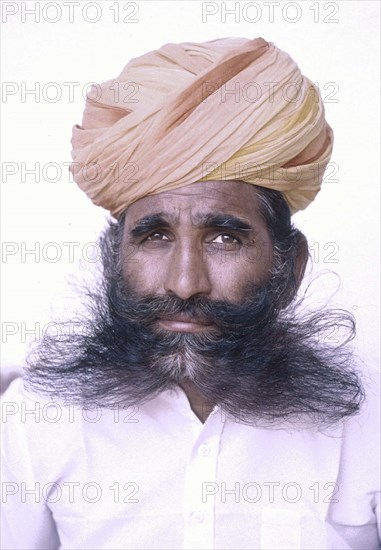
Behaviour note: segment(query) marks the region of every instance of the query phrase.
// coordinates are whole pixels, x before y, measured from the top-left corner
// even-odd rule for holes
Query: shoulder
[[[361,535],[361,526],[368,526],[370,530],[374,529],[380,518],[380,511],[381,507],[379,499],[380,489],[379,465],[381,460],[380,453],[380,404],[381,400],[380,387],[380,371],[371,367],[367,367],[362,370],[362,377],[365,393],[365,400],[359,414],[348,419],[344,424],[339,470],[337,481],[339,490],[338,495],[339,499],[331,504],[328,521],[335,526],[335,531],[345,533],[345,529],[349,529],[353,536],[355,526]],[[354,545],[350,547],[359,547]]]
[[[72,454],[80,444],[81,439],[79,435],[82,429],[81,422],[77,422],[79,414],[75,415],[75,409],[58,402],[54,402],[46,397],[35,394],[27,390],[21,377],[13,381],[1,397],[1,450],[4,467],[10,468],[15,476],[30,474],[44,464],[46,464],[48,473],[57,461],[57,455],[63,460],[70,450]]]
[[[11,424],[13,429],[18,428],[30,428],[37,424],[41,427],[45,424],[53,423],[58,420],[66,416],[70,408],[63,403],[58,401],[53,401],[48,397],[32,392],[26,388],[22,377],[14,379],[1,397],[1,423],[4,428]],[[56,415],[52,414],[55,409]]]

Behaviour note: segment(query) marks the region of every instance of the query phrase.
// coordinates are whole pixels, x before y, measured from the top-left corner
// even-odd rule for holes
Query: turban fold
[[[132,203],[146,196],[182,187],[196,182],[215,180],[237,180],[281,191],[293,213],[304,208],[313,200],[320,188],[324,172],[332,153],[333,133],[325,120],[323,103],[317,87],[303,75],[289,55],[262,39],[225,38],[203,43],[169,44],[130,61],[117,78],[93,87],[87,98],[82,124],[73,128],[71,170],[77,183],[95,204],[110,210],[117,217]]]

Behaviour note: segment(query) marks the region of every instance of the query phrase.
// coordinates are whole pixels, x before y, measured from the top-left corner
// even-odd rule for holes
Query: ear
[[[308,247],[308,243],[306,237],[299,231],[297,246],[296,259],[295,258],[294,272],[296,291],[298,290],[303,279],[305,272],[309,256]]]
[[[296,230],[294,245],[293,256],[292,260],[286,260],[284,265],[287,265],[287,277],[286,286],[283,290],[281,299],[278,306],[281,310],[287,308],[295,298],[304,276],[309,256],[308,245],[306,237],[298,230]]]

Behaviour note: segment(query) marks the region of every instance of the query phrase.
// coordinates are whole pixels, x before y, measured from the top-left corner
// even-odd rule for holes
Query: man
[[[13,382],[4,399],[4,548],[172,549],[275,548],[379,548],[377,488],[377,418],[373,387],[358,371],[346,344],[354,334],[353,318],[341,311],[302,312],[295,296],[304,274],[308,253],[305,236],[291,224],[290,214],[308,205],[318,192],[332,149],[332,136],[318,92],[287,54],[263,40],[224,39],[200,44],[170,44],[130,62],[119,77],[98,87],[96,99],[88,98],[82,125],[73,129],[73,172],[77,183],[95,203],[109,209],[114,217],[101,239],[103,277],[98,289],[86,290],[90,311],[77,334],[48,336],[30,359],[24,382]],[[119,91],[132,87],[136,92],[137,104],[125,103]],[[342,333],[342,340],[334,346],[326,336],[333,327]]]

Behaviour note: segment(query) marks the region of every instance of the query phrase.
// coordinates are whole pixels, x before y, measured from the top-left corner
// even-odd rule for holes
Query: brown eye
[[[234,244],[239,244],[240,241],[235,237],[229,234],[220,234],[211,242],[218,244],[229,244],[227,245]]]
[[[167,241],[169,240],[167,236],[164,234],[160,232],[156,232],[154,233],[153,233],[146,238],[146,241]]]

